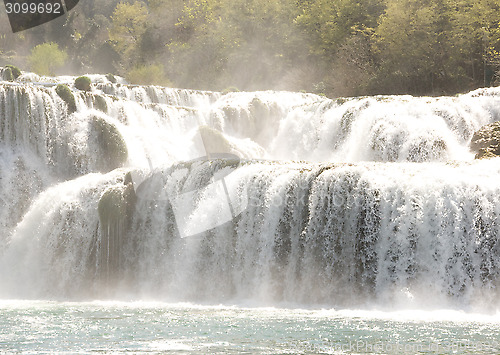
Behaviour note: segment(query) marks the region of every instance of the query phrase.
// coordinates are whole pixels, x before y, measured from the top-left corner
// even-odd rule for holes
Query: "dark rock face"
[[[102,280],[109,285],[119,274],[124,265],[122,265],[122,249],[126,246],[128,233],[130,228],[131,222],[137,199],[135,193],[134,187],[130,172],[125,175],[123,186],[117,186],[110,188],[104,192],[99,201],[98,206],[98,210],[101,234],[98,259],[99,271]]]
[[[96,157],[96,168],[101,172],[106,173],[115,169],[123,166],[127,160],[128,156],[128,150],[125,141],[116,126],[102,118],[94,116],[90,122],[90,137],[96,138],[97,147],[99,148]]]
[[[500,156],[500,120],[491,124],[484,126],[479,130],[475,132],[472,138],[470,145],[471,150],[476,153],[475,159],[490,158]]]

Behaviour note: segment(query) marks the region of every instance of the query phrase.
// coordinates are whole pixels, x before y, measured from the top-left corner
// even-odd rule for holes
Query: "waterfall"
[[[114,84],[105,76],[92,74],[93,92],[82,92],[73,87],[74,77],[41,78],[26,72],[14,83],[0,81],[0,298],[90,299],[95,298],[149,298],[172,301],[315,305],[358,307],[373,305],[456,307],[463,309],[497,307],[500,265],[499,225],[500,163],[497,159],[475,160],[468,146],[474,132],[484,125],[500,119],[500,88],[486,88],[453,97],[384,96],[330,99],[311,94],[273,91],[220,93],[126,84],[120,77]],[[68,84],[77,104],[74,113],[56,92],[57,84]]]

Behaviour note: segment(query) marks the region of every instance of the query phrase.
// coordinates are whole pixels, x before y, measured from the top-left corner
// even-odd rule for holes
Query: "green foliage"
[[[63,84],[59,84],[56,88],[56,92],[60,98],[64,101],[65,101],[68,106],[68,110],[71,114],[72,113],[76,111],[76,102],[73,94],[71,90],[68,86]]]
[[[93,0],[81,8],[79,16],[67,16],[64,31],[54,24],[40,27],[35,31],[0,36],[1,57],[5,61],[23,63],[23,53],[17,53],[19,40],[33,45],[43,43],[28,59],[31,69],[42,75],[54,74],[62,61],[50,58],[57,44],[71,55],[72,66],[82,72],[113,72],[126,77],[130,82],[164,84],[170,79],[176,86],[220,91],[232,86],[245,90],[279,89],[325,93],[328,97],[394,93],[426,94],[463,92],[475,87],[500,84],[500,2],[496,0],[284,0]],[[40,53],[44,47],[48,54]],[[14,79],[17,74],[11,69]]]
[[[363,1],[349,0],[340,0],[336,1],[324,0],[316,1],[303,1],[298,5],[301,10],[295,21],[304,30],[308,33],[314,42],[311,48],[313,52],[321,56],[326,56],[335,55],[337,50],[354,32],[356,28],[371,28],[375,27],[380,16],[384,10],[384,2],[377,0],[367,0]]]
[[[131,62],[135,60],[138,55],[138,48],[141,38],[145,32],[147,27],[148,13],[148,9],[141,1],[136,1],[132,4],[122,2],[118,3],[111,17],[112,22],[109,34],[110,39],[114,45],[117,52],[121,54],[123,63],[127,67],[131,66]]]
[[[32,71],[40,75],[55,75],[56,70],[64,65],[68,56],[64,50],[59,49],[58,44],[51,42],[49,43],[40,44],[32,49],[31,54],[28,58],[30,65]]]
[[[386,13],[381,17],[381,21],[375,33],[375,42],[378,47],[381,66],[381,75],[385,76],[387,87],[386,91],[420,92],[431,91],[444,73],[449,72],[450,60],[454,50],[452,44],[447,38],[451,28],[450,9],[446,1],[428,2],[423,2],[412,0],[388,0]]]
[[[77,78],[76,78],[74,83],[75,87],[79,90],[86,91],[91,91],[91,85],[92,83],[90,78],[86,76],[81,76]]]
[[[127,81],[132,84],[149,85],[158,85],[169,86],[170,84],[164,73],[163,66],[159,64],[154,65],[150,65],[138,66],[129,71],[126,75]]]

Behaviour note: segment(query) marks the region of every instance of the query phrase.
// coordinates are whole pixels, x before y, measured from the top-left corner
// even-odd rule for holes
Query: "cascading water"
[[[474,132],[484,125],[500,119],[500,88],[483,89],[459,96],[438,98],[401,96],[371,97],[331,100],[316,95],[284,92],[241,92],[225,94],[112,83],[103,76],[93,75],[94,89],[89,93],[72,89],[78,109],[72,114],[55,91],[56,83],[72,84],[73,77],[43,78],[26,73],[15,83],[0,82],[0,298],[150,298],[170,301],[275,303],[356,307],[372,304],[453,306],[463,309],[497,307],[500,266],[499,224],[500,160],[476,160],[467,147]],[[183,234],[180,218],[194,211],[175,204],[184,191],[194,191],[192,202],[198,219],[190,223],[216,222],[201,233]],[[226,224],[220,199],[229,199],[235,218]],[[223,194],[215,197],[206,192],[207,187],[223,178]],[[212,151],[238,157],[235,162],[209,156]],[[208,160],[193,160],[208,155]],[[234,214],[236,204],[243,206]]]

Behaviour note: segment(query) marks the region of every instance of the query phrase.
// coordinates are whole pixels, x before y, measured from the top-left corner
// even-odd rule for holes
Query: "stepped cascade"
[[[126,84],[121,78],[113,84],[103,75],[91,75],[92,91],[74,89],[74,77],[41,77],[25,72],[14,82],[0,81],[0,298],[63,299],[127,298],[220,303],[247,301],[262,304],[330,305],[336,307],[360,307],[372,304],[417,307],[421,304],[465,308],[498,308],[500,277],[500,158],[476,160],[469,146],[473,134],[483,126],[500,120],[500,88],[481,89],[452,97],[383,96],[331,99],[311,94],[273,91],[220,93]],[[55,90],[58,84],[68,85],[75,100],[74,112]]]

